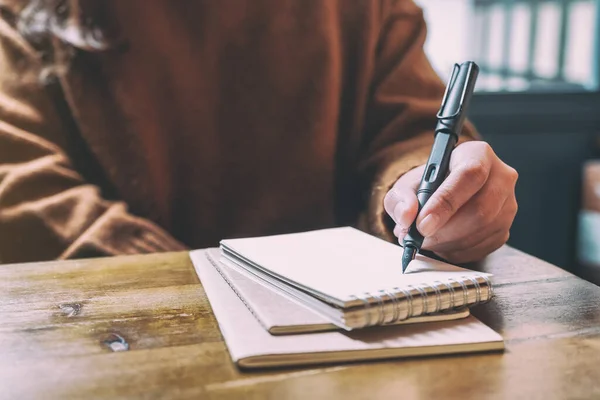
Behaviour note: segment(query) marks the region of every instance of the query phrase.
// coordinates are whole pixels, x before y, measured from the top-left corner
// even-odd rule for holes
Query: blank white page
[[[344,302],[350,301],[353,296],[412,285],[434,285],[436,281],[447,281],[451,279],[462,281],[464,277],[489,276],[489,274],[472,271],[419,255],[408,267],[404,275],[401,270],[402,248],[394,244],[385,241],[350,227],[342,227],[305,232],[261,237],[223,240],[221,245],[257,265],[269,273],[283,278],[309,290],[319,292]]]

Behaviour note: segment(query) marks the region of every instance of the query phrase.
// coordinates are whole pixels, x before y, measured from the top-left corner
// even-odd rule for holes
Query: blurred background
[[[600,160],[600,9],[598,0],[415,0],[424,10],[429,29],[426,50],[436,70],[446,81],[454,63],[469,60],[477,61],[481,71],[469,117],[503,160],[520,172],[517,193],[520,208],[512,230],[509,244],[589,279],[600,282],[600,169],[595,160]]]

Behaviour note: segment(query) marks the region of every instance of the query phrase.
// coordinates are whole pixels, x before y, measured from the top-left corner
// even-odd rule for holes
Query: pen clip
[[[442,114],[446,106],[446,103],[449,92],[452,90],[458,78],[458,72],[460,69],[460,64],[454,64],[453,71],[449,83],[446,88],[442,101],[442,104],[437,114],[436,113],[436,118],[440,120],[445,120],[452,119],[460,115],[463,109],[464,100],[465,100],[467,92],[467,85],[464,86],[461,96],[461,99],[457,111],[453,114],[449,116],[443,116]],[[468,69],[467,76],[470,76],[473,64],[469,64]]]

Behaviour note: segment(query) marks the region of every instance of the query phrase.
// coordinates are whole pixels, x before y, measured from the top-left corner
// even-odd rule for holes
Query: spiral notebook
[[[325,332],[275,336],[270,334],[251,313],[242,300],[230,287],[200,250],[192,253],[194,265],[217,321],[233,362],[241,368],[260,368],[286,366],[316,365],[366,360],[413,357],[417,356],[501,351],[505,348],[502,337],[493,330],[472,316],[456,320],[396,326],[386,326],[356,330],[351,332],[342,330]]]
[[[221,240],[220,247],[222,256],[233,265],[292,300],[305,306],[338,327],[348,330],[377,325],[385,325],[408,319],[455,309],[468,308],[488,301],[494,296],[489,274],[473,271],[419,255],[408,267],[404,275],[401,270],[402,248],[350,227],[342,227],[297,233],[249,238]]]
[[[195,267],[208,261],[261,324],[272,335],[288,335],[293,334],[321,332],[339,330],[340,328],[305,306],[301,303],[293,300],[272,286],[266,284],[222,257],[218,248],[212,248],[204,250],[196,250],[189,253]],[[434,314],[428,314],[399,321],[395,321],[392,325],[403,325],[460,319],[468,317],[470,313],[468,307],[460,310],[451,310]]]

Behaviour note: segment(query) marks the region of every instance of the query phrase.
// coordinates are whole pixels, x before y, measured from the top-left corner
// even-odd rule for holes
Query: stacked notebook
[[[191,251],[191,258],[211,304],[232,358],[241,367],[260,367],[307,364],[496,350],[503,350],[503,340],[498,334],[470,315],[469,308],[488,301],[494,296],[489,274],[468,270],[418,255],[403,275],[400,267],[402,248],[352,228],[345,227],[307,232],[262,237],[223,240],[219,249]]]

